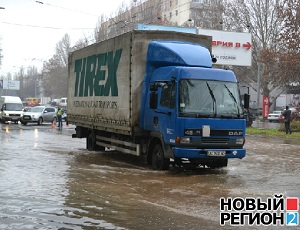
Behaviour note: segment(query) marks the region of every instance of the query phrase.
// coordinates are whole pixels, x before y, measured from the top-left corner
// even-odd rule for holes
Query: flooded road
[[[185,229],[189,230],[204,229],[234,229],[229,226],[220,226],[220,208],[219,201],[221,197],[259,197],[263,199],[271,197],[275,194],[282,194],[286,197],[300,197],[300,145],[292,144],[280,139],[273,139],[251,136],[247,136],[246,148],[248,153],[243,160],[230,160],[226,169],[213,170],[205,169],[199,169],[195,171],[183,171],[172,168],[168,171],[154,171],[147,166],[144,159],[112,152],[88,152],[85,148],[85,139],[71,139],[74,127],[63,127],[62,132],[45,124],[40,126],[34,125],[23,126],[19,124],[0,124],[0,138],[1,142],[0,153],[0,229],[138,229]],[[251,229],[287,229],[284,226],[268,228],[261,226],[252,226]],[[299,230],[299,226],[287,228]],[[234,227],[238,229],[243,227]]]

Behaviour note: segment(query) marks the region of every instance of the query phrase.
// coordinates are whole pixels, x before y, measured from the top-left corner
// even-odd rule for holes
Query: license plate
[[[226,151],[208,151],[207,154],[207,156],[224,157],[226,155]]]
[[[23,117],[24,120],[29,120],[29,117]]]

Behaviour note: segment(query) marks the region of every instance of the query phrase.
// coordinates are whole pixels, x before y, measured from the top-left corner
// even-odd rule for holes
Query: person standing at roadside
[[[284,110],[282,114],[284,117],[284,121],[286,134],[290,133],[291,135],[292,131],[290,126],[291,116],[291,109],[290,111],[289,106],[286,106],[286,110]]]
[[[63,111],[62,108],[58,107],[57,113],[58,127],[61,128],[62,128],[62,115]]]

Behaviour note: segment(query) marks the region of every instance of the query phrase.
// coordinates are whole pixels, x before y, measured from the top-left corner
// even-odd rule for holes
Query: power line
[[[64,10],[76,12],[89,15],[97,17],[100,17],[97,15],[93,14],[78,10],[67,8],[59,6],[54,5],[40,1],[32,0],[33,1],[39,4],[43,5],[47,5],[52,7],[59,8]]]
[[[34,28],[50,29],[65,30],[92,30],[92,29],[94,30],[95,28],[68,28],[52,27],[42,26],[34,25],[22,24],[16,23],[12,23],[8,22],[0,21],[0,23],[12,25],[17,26],[31,27]]]

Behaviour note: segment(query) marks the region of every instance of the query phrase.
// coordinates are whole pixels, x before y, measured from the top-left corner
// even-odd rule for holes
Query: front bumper
[[[246,153],[246,150],[244,149],[198,149],[182,148],[174,147],[173,149],[173,153],[174,157],[179,158],[197,159],[201,159],[208,158],[206,159],[219,158],[241,158],[245,157]],[[208,156],[208,152],[210,151],[226,151],[226,152],[225,156]]]
[[[17,122],[15,121],[20,121],[20,117],[14,116],[3,116],[2,118],[5,122],[10,121]]]
[[[38,122],[38,118],[32,117],[30,118],[26,118],[28,119],[21,118],[21,122]]]

